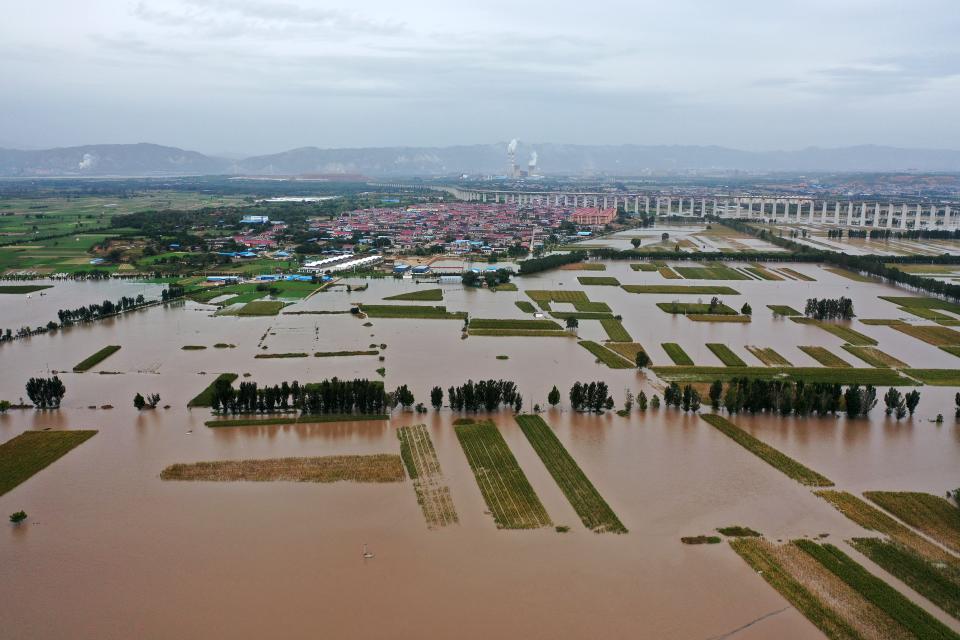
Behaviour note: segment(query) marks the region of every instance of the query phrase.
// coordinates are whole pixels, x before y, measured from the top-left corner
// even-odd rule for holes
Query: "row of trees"
[[[492,411],[499,410],[503,405],[518,412],[522,410],[523,402],[522,397],[513,381],[488,379],[475,382],[470,380],[459,386],[450,386],[447,393],[450,409],[457,411]],[[434,387],[431,392],[431,404],[438,410],[443,404],[443,390],[439,387]]]
[[[595,381],[587,383],[576,382],[571,388],[569,392],[569,397],[572,408],[577,411],[587,411],[599,413],[605,409],[613,409],[615,405],[612,397],[609,393],[608,385],[602,381]]]
[[[146,304],[145,297],[141,294],[135,297],[123,296],[115,303],[109,300],[105,300],[99,304],[93,304],[73,309],[58,309],[57,315],[61,325],[65,326],[80,322],[87,322],[135,309]]]
[[[272,386],[260,387],[254,382],[241,382],[238,388],[234,388],[228,380],[222,379],[217,380],[212,390],[211,403],[214,412],[235,414],[260,413],[295,410],[308,414],[382,414],[386,407],[398,404],[408,408],[414,401],[413,395],[404,384],[391,394],[386,394],[382,381],[373,381],[366,379],[343,380],[333,378],[316,383],[301,385],[296,381]]]
[[[846,297],[842,297],[834,299],[823,298],[825,299],[811,298],[807,300],[804,313],[808,317],[815,318],[819,320],[830,319],[841,319],[848,320],[854,317],[854,311],[852,299]]]
[[[134,397],[133,404],[138,411],[146,409],[155,409],[161,399],[159,394],[148,394],[146,397],[138,392]]]
[[[30,378],[26,384],[26,392],[31,402],[39,409],[55,409],[59,407],[66,391],[65,387],[59,377],[54,376],[50,378]]]
[[[920,399],[920,394],[918,390],[913,390],[904,395],[896,389],[891,387],[884,396],[885,410],[887,415],[895,414],[898,421],[908,414],[912,417]]]
[[[462,283],[466,286],[479,287],[485,284],[491,288],[495,287],[499,284],[503,284],[509,282],[514,273],[511,269],[504,268],[500,268],[495,271],[484,271],[482,274],[471,270],[464,271],[462,274]]]
[[[683,409],[683,411],[690,411],[697,412],[701,405],[701,397],[698,391],[690,385],[686,385],[681,389],[678,383],[672,382],[664,391],[664,401],[667,406],[672,406]]]
[[[784,415],[806,416],[811,414],[828,415],[844,412],[850,417],[866,416],[877,403],[876,389],[872,385],[862,386],[854,384],[845,388],[839,384],[798,382],[741,377],[730,381],[725,387],[719,379],[713,382],[709,390],[709,396],[712,407],[716,410],[723,406],[730,414],[745,411],[753,413],[767,411]]]
[[[163,290],[161,293],[161,300],[165,302],[181,298],[185,295],[185,289],[182,285],[174,284],[170,284],[167,289]]]
[[[567,253],[558,253],[521,261],[519,263],[519,275],[527,275],[538,272],[555,268],[563,265],[582,261],[586,258],[586,254],[580,250]]]

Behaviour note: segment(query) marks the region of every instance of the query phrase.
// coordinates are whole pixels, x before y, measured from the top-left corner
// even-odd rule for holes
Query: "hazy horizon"
[[[259,155],[308,145],[324,148],[490,144],[514,138],[572,144],[711,145],[754,151],[870,144],[933,149],[960,149],[960,132],[952,115],[960,94],[960,45],[954,37],[960,18],[951,1],[925,0],[908,6],[889,0],[812,1],[777,4],[747,0],[728,6],[683,0],[669,4],[644,1],[625,6],[609,1],[575,6],[496,2],[468,8],[437,3],[325,2],[246,0],[104,0],[93,5],[47,0],[39,4],[9,6],[2,33],[0,79],[7,93],[0,107],[0,147],[36,148],[145,141],[218,155]]]

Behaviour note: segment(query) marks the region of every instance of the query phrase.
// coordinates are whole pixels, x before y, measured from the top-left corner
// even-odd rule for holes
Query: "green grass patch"
[[[279,301],[267,301],[255,300],[247,303],[237,311],[235,315],[242,316],[273,316],[278,314],[280,310],[284,307],[286,303]]]
[[[227,380],[232,384],[239,376],[234,373],[222,373],[202,391],[196,396],[188,402],[188,407],[210,407],[214,388],[219,380]]]
[[[723,541],[717,536],[697,535],[699,536],[689,536],[681,537],[681,543],[690,545],[711,544],[718,544]]]
[[[842,339],[851,344],[861,346],[875,346],[879,343],[874,339],[845,326],[832,323],[804,317],[790,317],[791,321],[801,324],[812,325],[816,326]]]
[[[740,526],[730,526],[728,527],[719,528],[716,530],[724,536],[733,537],[761,537],[762,534],[748,527]]]
[[[575,310],[579,312],[603,312],[610,313],[611,309],[605,302],[583,301],[578,301],[573,303]]]
[[[915,386],[915,381],[899,375],[897,371],[891,369],[857,368],[797,367],[740,367],[736,368],[705,366],[656,366],[651,369],[662,379],[669,382],[688,383],[701,382],[710,383],[717,379],[726,382],[739,377],[758,378],[766,380],[781,379],[811,383],[817,382],[846,385],[855,384],[863,385],[867,384],[891,386]]]
[[[481,329],[508,329],[531,330],[561,330],[562,326],[552,320],[542,319],[492,319],[474,318],[470,320],[469,326],[470,330]]]
[[[757,264],[743,268],[748,272],[763,280],[774,281],[780,281],[784,280],[784,277],[760,265],[755,265]]]
[[[948,353],[955,356],[960,357],[960,345],[949,345],[945,346],[941,346],[937,348]]]
[[[682,276],[668,266],[661,266],[658,270],[659,274],[665,279],[682,279]]]
[[[638,353],[645,350],[640,343],[630,342],[612,342],[604,344],[607,348],[619,354],[632,363],[636,363],[636,360]]]
[[[620,286],[620,282],[617,278],[608,276],[579,276],[578,280],[581,285],[592,286]]]
[[[52,430],[50,431],[26,431],[0,445],[0,495],[5,494],[96,434],[97,430],[82,430],[68,431]]]
[[[863,275],[857,272],[839,268],[823,267],[826,271],[856,282],[867,283],[876,283],[878,280],[872,277]]]
[[[903,492],[871,491],[863,493],[865,497],[909,525],[921,531],[955,552],[960,553],[960,510],[945,499],[931,494],[918,492]]]
[[[779,270],[783,273],[787,274],[796,278],[802,281],[816,281],[816,279],[810,276],[789,268],[780,268]]]
[[[410,301],[439,301],[443,300],[443,292],[439,287],[434,289],[425,289],[391,296],[383,298],[385,300]]]
[[[121,346],[117,345],[111,345],[103,348],[96,352],[73,367],[73,372],[83,372],[87,371],[121,349]]]
[[[631,263],[630,266],[634,271],[649,272],[654,272],[658,271],[658,266],[654,264],[648,263]]]
[[[494,286],[489,290],[496,292],[496,291],[513,292],[518,291],[518,287],[514,283],[510,282],[501,283]]]
[[[925,384],[933,386],[960,387],[960,370],[956,369],[921,369],[911,368],[909,369],[904,369],[903,373]]]
[[[204,350],[207,348],[205,345],[185,345],[181,347],[181,350],[189,351],[193,351]]]
[[[747,363],[734,353],[727,345],[720,343],[707,343],[706,346],[712,352],[720,359],[723,364],[729,367],[746,367]]]
[[[620,321],[615,318],[606,318],[600,320],[601,325],[606,332],[610,341],[617,342],[632,342],[633,340]]]
[[[693,366],[693,361],[685,351],[676,343],[662,343],[662,347],[674,363],[674,364],[682,366]]]
[[[956,314],[960,314],[960,304],[946,301],[935,298],[906,296],[877,296],[881,299],[892,303],[903,309],[911,312],[918,309],[929,310],[944,310]]]
[[[882,351],[875,347],[847,345],[842,345],[844,349],[858,358],[874,367],[883,368],[905,368],[909,366],[905,363]]]
[[[743,315],[706,314],[700,314],[692,313],[685,316],[688,320],[699,322],[737,323],[741,323],[742,324],[751,322],[751,316]]]
[[[796,316],[802,316],[803,314],[798,311],[787,305],[767,305],[767,307],[773,311],[774,315],[785,316],[785,317]]]
[[[797,540],[792,543],[814,558],[832,573],[901,625],[917,638],[960,639],[959,635],[879,578],[871,574],[863,567],[832,544],[821,545],[808,540]]]
[[[223,419],[206,421],[204,425],[211,428],[260,426],[325,423],[337,422],[384,421],[389,420],[389,415],[385,414],[309,414],[297,416],[292,414],[285,417]]]
[[[605,532],[626,533],[625,527],[545,421],[537,415],[522,415],[515,418],[524,434],[586,527],[597,533]]]
[[[791,478],[805,485],[818,487],[833,486],[833,482],[824,476],[806,467],[802,464],[756,438],[722,416],[715,414],[701,414],[701,418],[761,459]]]
[[[642,285],[631,284],[627,285],[621,285],[622,289],[630,293],[643,294],[676,294],[705,295],[739,295],[739,292],[729,286],[709,285],[698,286],[692,285]]]
[[[360,309],[371,318],[401,318],[424,319],[459,320],[466,318],[466,312],[448,312],[445,306],[392,305],[371,305],[363,304]]]
[[[548,526],[552,524],[547,512],[496,426],[490,421],[481,421],[468,424],[455,424],[454,430],[474,474],[482,495],[498,528],[515,529],[527,529]]]
[[[896,543],[875,538],[854,538],[848,542],[858,551],[921,595],[955,618],[960,619],[960,576],[957,572],[930,562],[908,548]]]
[[[521,300],[514,303],[522,312],[532,314],[536,312],[536,309],[531,302],[525,300]]]
[[[0,285],[0,294],[27,294],[46,289],[52,288],[52,285]]]
[[[586,349],[604,364],[610,368],[617,369],[626,369],[635,368],[635,363],[631,362],[600,344],[592,341],[583,340],[577,343]]]
[[[568,318],[575,318],[579,320],[598,320],[613,319],[614,317],[612,313],[591,312],[562,312],[550,311],[550,316],[557,319],[564,320]]]
[[[686,279],[713,280],[749,280],[750,278],[742,273],[726,265],[718,264],[720,265],[702,266],[675,266],[674,270]]]
[[[284,353],[263,353],[254,355],[255,359],[276,359],[299,358],[304,358],[309,356],[309,354],[304,352],[288,352]]]
[[[748,538],[741,538],[730,541],[731,548],[760,576],[831,640],[862,640],[863,636],[852,627],[833,609],[799,582],[782,565],[772,552],[769,544],[761,540]]]
[[[826,367],[839,368],[852,368],[852,365],[842,359],[831,351],[821,346],[799,346],[798,348],[822,365]]]
[[[516,329],[470,329],[469,335],[473,336],[488,337],[571,337],[571,334],[563,330],[538,330]]]
[[[888,324],[892,328],[903,333],[937,347],[952,346],[960,346],[960,332],[943,326],[923,325],[916,325],[900,322]]]
[[[715,305],[712,309],[708,303],[688,303],[673,301],[656,303],[656,306],[665,312],[672,314],[726,315],[737,315],[737,312],[732,308],[724,304]]]
[[[787,359],[772,348],[766,347],[750,346],[746,346],[745,349],[756,357],[767,366],[793,366]]]
[[[561,303],[566,302],[570,303],[583,302],[588,302],[589,298],[585,292],[578,290],[526,290],[525,293],[532,299],[537,302],[554,302]]]

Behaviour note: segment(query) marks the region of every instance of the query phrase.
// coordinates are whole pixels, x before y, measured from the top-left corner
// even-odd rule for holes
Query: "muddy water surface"
[[[60,412],[13,411],[0,418],[0,439],[6,440],[29,428],[98,428],[98,435],[0,499],[0,514],[26,509],[31,519],[0,536],[0,615],[7,638],[344,637],[711,638],[761,620],[737,633],[738,638],[816,638],[821,634],[725,546],[681,546],[679,536],[710,533],[716,526],[746,524],[775,539],[830,533],[834,540],[864,533],[808,490],[760,461],[696,417],[662,409],[627,419],[550,410],[544,416],[628,529],[628,535],[594,535],[584,527],[508,413],[494,418],[555,523],[572,530],[502,531],[494,527],[452,428],[453,415],[446,410],[421,417],[396,412],[390,422],[207,429],[208,411],[184,406],[218,372],[232,371],[262,383],[376,375],[383,365],[388,389],[405,382],[425,402],[432,387],[497,376],[517,381],[527,409],[544,402],[551,385],[565,392],[575,380],[605,379],[619,404],[626,388],[660,394],[659,385],[636,372],[602,368],[573,338],[460,338],[462,322],[371,319],[372,327],[349,315],[283,315],[267,318],[212,317],[212,307],[186,302],[1,346],[0,397],[16,400],[27,377],[66,370],[107,343],[123,348],[87,374],[63,373],[67,396]],[[792,267],[818,278],[816,282],[729,281],[743,295],[724,298],[730,306],[753,305],[755,319],[749,326],[697,323],[667,315],[653,305],[676,296],[628,294],[616,287],[582,287],[575,277],[597,273],[558,271],[517,280],[521,292],[464,291],[459,285],[442,285],[445,305],[476,317],[521,318],[522,289],[575,288],[611,305],[633,337],[647,347],[655,363],[670,363],[659,344],[678,341],[698,364],[720,364],[703,343],[724,342],[751,364],[759,364],[743,346],[772,346],[796,365],[815,365],[796,345],[825,345],[854,363],[839,339],[821,330],[773,317],[766,304],[801,306],[809,296],[852,296],[860,317],[897,317],[903,314],[875,296],[904,294],[886,286],[856,283],[807,264]],[[738,417],[742,426],[848,489],[911,489],[938,493],[959,484],[960,432],[952,420],[953,389],[927,388],[914,419],[894,422],[876,408],[869,420]],[[428,532],[409,482],[385,485],[269,483],[176,483],[159,481],[159,472],[172,462],[399,451],[395,427],[420,421],[428,424],[461,524]],[[60,282],[42,298],[2,300],[0,326],[45,323],[57,310],[137,292],[146,285]],[[853,321],[853,327],[880,340],[880,348],[914,366],[955,367],[957,358],[898,332]],[[365,292],[337,290],[313,296],[287,310],[337,310],[428,285],[373,279]],[[257,360],[255,354],[363,349],[385,343],[383,363],[376,356]],[[610,263],[606,273],[625,283],[666,283],[657,273],[633,272],[626,263]],[[130,402],[135,392],[158,392],[169,409],[137,413]],[[580,338],[605,339],[598,322],[581,321]],[[365,542],[377,556],[365,562],[359,554]],[[942,427],[927,421],[938,413],[948,416]],[[204,351],[182,351],[187,344],[208,346]],[[213,349],[220,341],[237,347]]]

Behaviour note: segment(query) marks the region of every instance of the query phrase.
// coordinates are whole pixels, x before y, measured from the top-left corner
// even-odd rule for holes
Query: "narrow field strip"
[[[636,359],[639,352],[645,351],[641,343],[629,342],[616,343],[613,342],[605,344],[606,347],[622,356],[631,362],[636,363]]]
[[[875,346],[879,343],[874,339],[845,326],[804,317],[790,317],[791,321],[798,323],[816,326],[840,338],[853,345],[866,346]]]
[[[870,365],[879,368],[908,368],[909,365],[875,347],[847,345],[843,345],[843,349]]]
[[[721,366],[656,366],[651,369],[662,379],[668,382],[702,382],[711,383],[715,380],[728,381],[734,378],[747,377],[770,380],[779,378],[808,383],[818,382],[847,385],[854,384],[864,384],[898,386],[916,386],[917,382],[910,378],[901,376],[897,370],[872,368],[784,367],[748,367],[736,368]],[[960,370],[947,370],[952,375],[960,376]],[[912,375],[915,369],[908,369],[904,371]],[[943,370],[929,370],[935,374]]]
[[[454,424],[454,430],[476,479],[478,486],[498,528],[513,529],[531,529],[552,525],[551,521],[544,507],[494,423],[489,421],[481,421],[468,424]]]
[[[401,447],[401,457],[413,484],[418,503],[423,511],[428,528],[433,529],[457,523],[458,519],[449,488],[444,481],[438,458],[425,424],[418,425],[401,427],[396,431]]]
[[[739,292],[729,286],[711,285],[631,285],[621,285],[621,288],[628,293],[643,294],[679,294],[702,295],[739,295]]]
[[[117,345],[111,345],[103,348],[74,366],[73,371],[78,373],[87,371],[121,349],[121,346]]]
[[[767,307],[773,311],[774,315],[784,316],[788,317],[793,316],[803,316],[800,312],[787,305],[767,305]]]
[[[941,497],[926,493],[914,492],[869,491],[864,493],[866,498],[910,526],[916,528],[960,555],[960,510]]]
[[[206,421],[204,425],[211,428],[232,427],[249,427],[279,425],[308,424],[317,424],[337,422],[389,421],[389,414],[306,414],[298,416],[292,414],[284,417],[222,419]]]
[[[489,319],[477,318],[470,320],[469,327],[470,330],[483,329],[507,329],[530,330],[561,330],[562,326],[553,320],[541,319]]]
[[[611,342],[632,342],[633,340],[620,321],[615,318],[600,319],[601,325],[606,332]]]
[[[364,304],[360,308],[363,313],[372,318],[392,318],[399,319],[403,318],[453,320],[461,320],[466,318],[466,312],[448,312],[445,306],[395,305],[372,305]]]
[[[522,415],[514,417],[524,434],[587,528],[595,532],[628,533],[625,527],[545,421],[537,415]]]
[[[701,418],[758,457],[791,478],[805,485],[818,487],[833,486],[834,483],[824,476],[806,467],[802,464],[756,438],[722,416],[715,414],[700,414]]]
[[[693,366],[693,361],[678,343],[662,343],[661,346],[674,363],[679,366]]]
[[[720,343],[706,343],[707,348],[717,356],[725,366],[732,367],[746,367],[747,363],[734,353],[727,345]]]
[[[609,276],[578,276],[578,281],[581,285],[594,286],[620,286],[620,282],[617,278]]]
[[[840,368],[851,368],[852,365],[834,354],[834,353],[824,347],[818,346],[798,346],[799,349],[825,367]]]
[[[816,279],[811,276],[802,273],[790,268],[780,268],[779,271],[786,274],[793,276],[799,280],[806,281],[816,281]]]
[[[402,482],[405,478],[403,465],[400,456],[391,454],[336,456],[216,461],[174,464],[167,467],[160,474],[161,480],[194,481],[217,481],[221,482],[244,481],[270,482],[274,481],[315,482],[325,483],[342,481],[363,482]]]
[[[760,360],[764,364],[768,366],[792,366],[792,363],[772,348],[766,347],[753,346],[747,345],[745,349]]]
[[[428,289],[399,294],[383,298],[383,300],[392,301],[439,301],[443,300],[443,293],[441,288]]]
[[[628,361],[619,354],[606,348],[597,342],[584,340],[577,343],[587,350],[608,367],[614,369],[626,369],[635,368],[635,363]]]
[[[214,388],[218,381],[225,380],[232,384],[239,376],[235,373],[222,373],[217,376],[207,387],[196,396],[188,402],[188,407],[210,407]]]
[[[809,540],[797,540],[792,543],[813,557],[825,567],[902,626],[916,638],[930,639],[959,640],[960,636],[878,577],[874,576],[862,566],[833,545],[829,544],[820,545]]]

